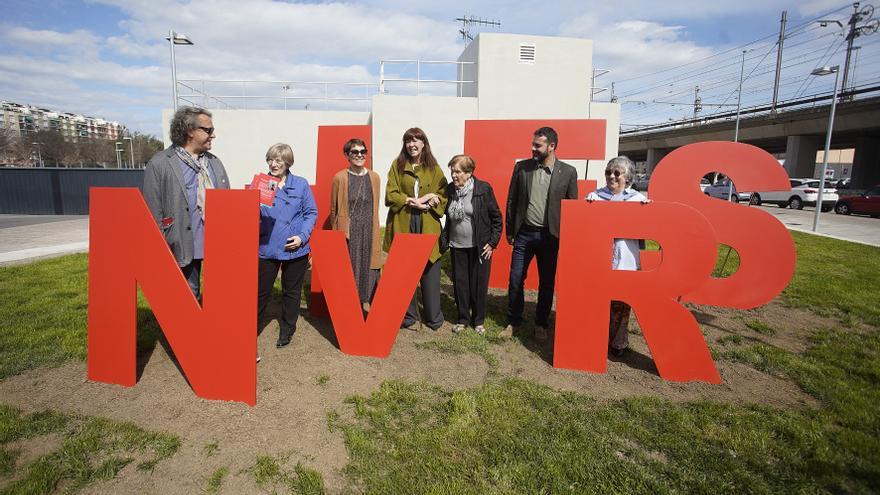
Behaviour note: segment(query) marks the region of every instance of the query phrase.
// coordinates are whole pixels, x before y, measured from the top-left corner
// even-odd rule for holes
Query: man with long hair
[[[204,254],[205,191],[212,188],[229,189],[229,180],[221,160],[209,152],[215,137],[212,115],[208,110],[184,105],[175,112],[170,125],[170,134],[172,146],[155,154],[146,165],[143,191],[145,199],[150,210],[196,298],[200,301],[200,281],[202,261]]]

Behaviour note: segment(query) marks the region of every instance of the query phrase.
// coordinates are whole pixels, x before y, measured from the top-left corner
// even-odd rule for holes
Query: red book
[[[274,205],[273,204],[275,193],[280,183],[280,179],[264,173],[256,174],[255,175],[250,185],[249,189],[258,189],[260,192],[260,199],[261,203],[270,206]]]

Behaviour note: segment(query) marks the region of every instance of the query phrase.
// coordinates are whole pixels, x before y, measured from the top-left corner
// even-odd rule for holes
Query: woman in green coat
[[[404,133],[402,147],[389,172],[386,189],[385,204],[389,208],[383,249],[389,251],[395,233],[410,233],[441,234],[440,219],[444,213],[447,201],[446,192],[447,181],[433,154],[427,136],[420,128],[411,128]],[[420,280],[425,324],[434,330],[439,329],[444,320],[440,303],[440,253],[436,242]],[[417,301],[414,294],[401,327],[417,330],[419,321]]]

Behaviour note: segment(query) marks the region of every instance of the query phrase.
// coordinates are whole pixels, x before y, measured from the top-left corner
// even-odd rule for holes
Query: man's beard
[[[547,153],[543,153],[539,151],[533,151],[533,159],[538,162],[542,162],[546,159],[548,155]]]

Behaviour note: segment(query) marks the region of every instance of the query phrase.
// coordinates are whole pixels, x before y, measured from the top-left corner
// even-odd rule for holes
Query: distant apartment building
[[[120,139],[124,134],[126,130],[125,126],[117,122],[71,113],[63,113],[33,106],[4,101],[0,101],[0,129],[10,130],[17,135],[24,135],[43,130],[57,131],[63,135],[65,139],[75,142],[80,139]]]

